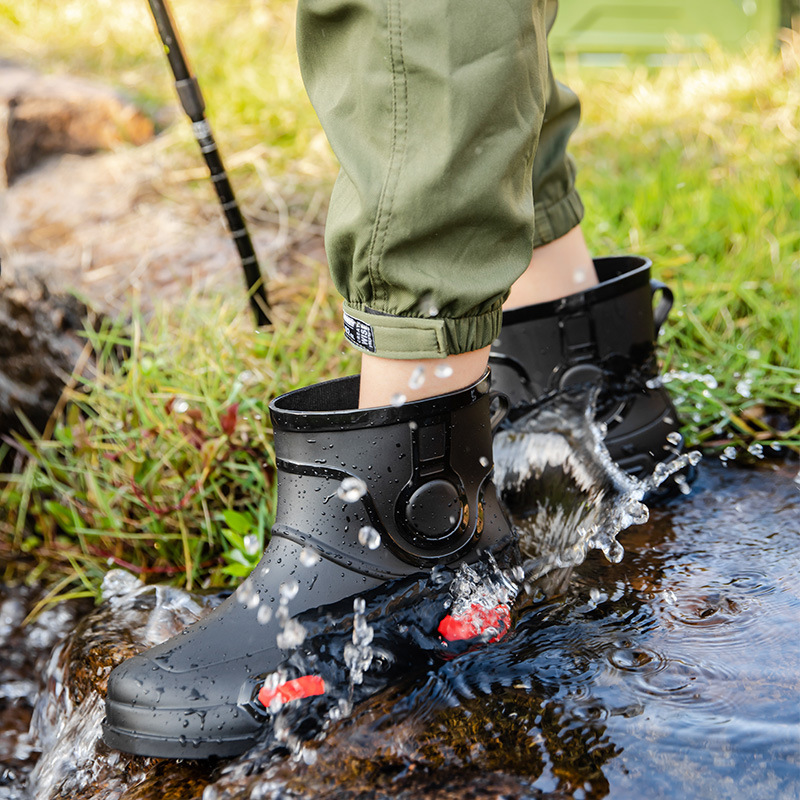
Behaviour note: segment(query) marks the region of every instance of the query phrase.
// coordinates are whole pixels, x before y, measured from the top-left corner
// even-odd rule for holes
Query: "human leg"
[[[309,91],[343,167],[331,204],[327,241],[332,274],[345,299],[347,337],[368,355],[364,376],[320,383],[275,399],[272,404],[279,501],[269,549],[247,581],[213,613],[178,637],[124,663],[109,676],[105,738],[114,747],[145,755],[192,758],[235,755],[253,744],[267,716],[257,692],[299,639],[289,615],[328,605],[433,567],[475,561],[480,550],[513,551],[513,536],[492,485],[492,432],[486,350],[498,331],[507,289],[529,262],[533,229],[531,166],[545,101],[541,75],[545,30],[540,6],[516,0],[488,10],[483,0],[304,0],[299,10],[299,50]],[[360,393],[365,379],[390,386],[389,399]],[[419,374],[430,362],[453,370]]]

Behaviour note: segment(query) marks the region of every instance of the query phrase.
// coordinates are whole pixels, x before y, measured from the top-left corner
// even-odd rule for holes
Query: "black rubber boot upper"
[[[599,285],[557,300],[505,311],[501,333],[491,350],[492,387],[510,397],[513,418],[536,402],[567,388],[589,383],[601,387],[597,419],[608,426],[605,442],[613,459],[625,470],[635,475],[651,474],[657,463],[673,456],[683,443],[677,438],[678,418],[667,391],[650,380],[658,376],[655,352],[656,337],[672,306],[672,293],[664,284],[650,280],[650,260],[638,257],[624,256],[594,259]],[[657,293],[661,296],[654,312],[653,301]]]
[[[514,538],[490,480],[492,439],[488,376],[465,390],[396,407],[358,410],[359,378],[353,377],[323,383],[278,397],[271,405],[277,466],[278,506],[271,541],[258,566],[237,591],[209,615],[174,638],[124,662],[109,677],[104,738],[113,747],[140,755],[192,758],[237,755],[253,744],[265,718],[253,710],[258,687],[253,677],[266,675],[285,660],[293,643],[291,626],[278,611],[282,602],[291,617],[433,567],[476,559],[479,550],[500,548]]]

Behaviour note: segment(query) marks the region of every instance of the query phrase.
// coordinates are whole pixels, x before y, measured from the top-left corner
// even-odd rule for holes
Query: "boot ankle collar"
[[[362,409],[358,408],[360,376],[352,376],[323,382],[287,393],[276,398],[269,405],[274,429],[297,431],[306,430],[340,430],[356,427],[372,427],[407,422],[431,415],[454,411],[471,405],[490,391],[489,371],[482,378],[470,386],[450,393],[415,401],[406,402],[401,405]]]
[[[652,262],[647,258],[635,256],[614,256],[592,259],[600,282],[594,287],[562,298],[509,310],[503,313],[503,325],[508,325],[543,318],[574,309],[583,308],[648,284]]]

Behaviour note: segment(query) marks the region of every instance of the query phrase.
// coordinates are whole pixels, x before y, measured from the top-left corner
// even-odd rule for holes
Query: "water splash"
[[[373,659],[373,651],[371,646],[374,636],[374,629],[367,623],[365,615],[366,606],[364,598],[356,597],[353,602],[354,615],[352,637],[352,643],[345,646],[344,651],[344,659],[348,669],[351,684],[358,685],[363,682],[364,673],[369,669]]]
[[[604,443],[606,427],[594,419],[596,393],[591,390],[575,390],[562,393],[503,426],[494,439],[495,479],[501,495],[520,534],[520,544],[524,557],[526,578],[535,580],[555,569],[569,568],[581,563],[590,549],[600,549],[611,562],[618,562],[624,554],[616,535],[627,528],[648,521],[648,512],[643,500],[672,476],[698,462],[701,454],[694,452],[675,456],[669,463],[659,463],[652,475],[641,480],[623,471],[612,459]],[[668,443],[677,444],[673,436]]]

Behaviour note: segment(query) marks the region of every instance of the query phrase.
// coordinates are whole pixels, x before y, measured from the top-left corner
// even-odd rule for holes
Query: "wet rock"
[[[158,760],[136,757],[111,750],[100,740],[106,682],[112,668],[126,658],[175,634],[205,613],[221,599],[217,596],[197,597],[170,587],[146,586],[130,574],[116,570],[108,573],[103,585],[105,602],[74,626],[72,632],[55,648],[43,673],[46,688],[35,705],[29,738],[42,755],[28,777],[26,789],[33,800],[118,800],[122,798],[190,798],[207,784],[210,765],[195,765],[191,768],[171,761],[159,766]]]
[[[18,412],[24,414],[39,431],[43,429],[78,361],[85,342],[76,334],[84,328],[85,306],[71,295],[52,295],[40,281],[22,279],[14,282],[0,276],[0,436],[15,430],[24,430]]]
[[[9,185],[21,174],[35,166],[48,156],[61,153],[88,154],[126,142],[141,144],[153,137],[153,123],[138,109],[107,87],[71,76],[41,75],[30,69],[8,62],[0,62],[0,186]]]

